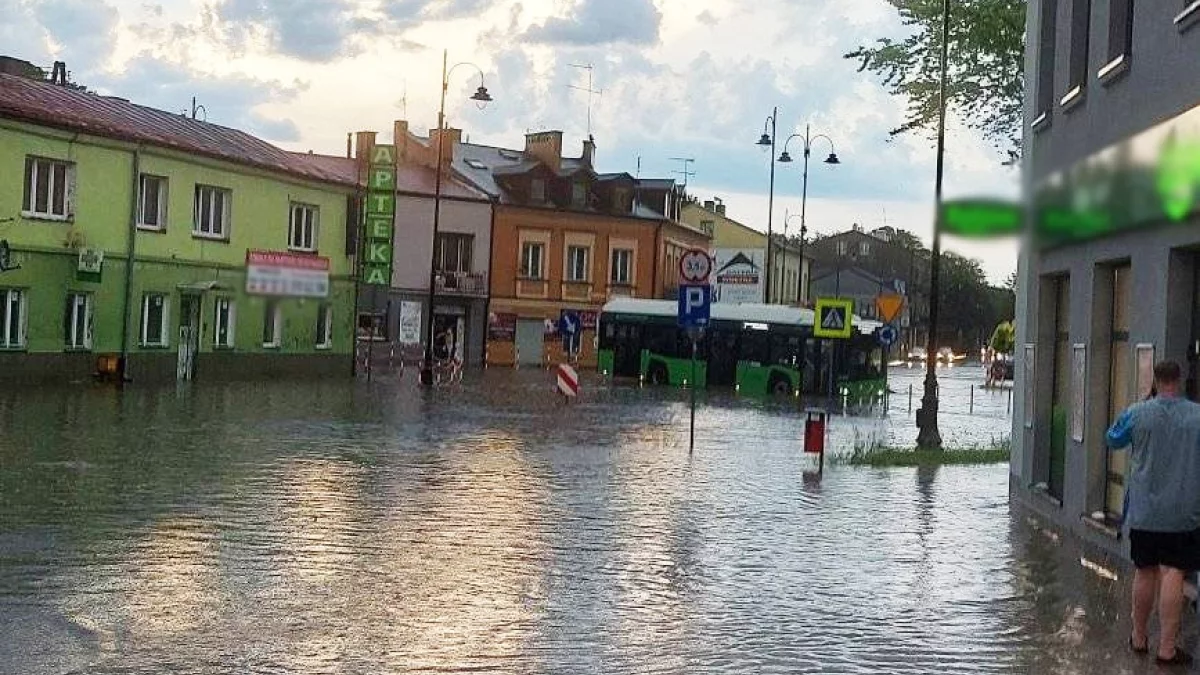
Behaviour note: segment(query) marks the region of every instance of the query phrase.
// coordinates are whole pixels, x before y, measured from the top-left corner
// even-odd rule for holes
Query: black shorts
[[[1164,566],[1187,571],[1200,569],[1200,530],[1185,532],[1160,532],[1132,529],[1130,533],[1131,556],[1136,567],[1141,568]]]

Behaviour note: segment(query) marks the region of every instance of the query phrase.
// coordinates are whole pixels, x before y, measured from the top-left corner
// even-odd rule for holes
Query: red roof
[[[240,164],[282,172],[320,181],[348,185],[357,184],[354,172],[332,171],[320,162],[300,160],[303,155],[289,152],[241,131],[193,119],[185,116],[131,103],[122,99],[90,93],[47,82],[0,73],[0,116],[58,128],[68,129],[120,140],[151,145],[217,158]]]
[[[431,168],[414,164],[401,164],[397,166],[396,187],[398,192],[433,197],[436,190],[436,172]],[[321,171],[339,176],[343,181],[356,182],[357,170],[357,162],[353,159],[344,157],[307,153],[291,153],[300,161],[308,164]],[[459,179],[443,180],[442,193],[444,197],[483,201],[489,200],[486,194],[469,186]]]

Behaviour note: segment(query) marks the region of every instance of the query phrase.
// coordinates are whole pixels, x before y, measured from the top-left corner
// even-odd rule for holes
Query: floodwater
[[[1134,673],[1145,664],[1124,652],[1126,574],[1115,580],[1082,565],[1071,545],[1009,511],[1006,467],[876,470],[831,463],[820,483],[805,474],[814,464],[799,452],[800,418],[793,405],[753,403],[714,395],[697,414],[695,451],[688,453],[686,393],[604,386],[585,378],[583,399],[567,407],[556,401],[545,371],[469,373],[465,384],[422,393],[411,379],[380,374],[373,383],[204,385],[157,390],[41,389],[0,397],[0,673],[618,673]],[[835,417],[830,431],[839,448],[889,427],[890,439],[902,441],[912,430],[904,396],[894,396],[890,420]],[[949,438],[1003,435],[1009,423],[994,404],[964,424],[948,412],[942,431]],[[892,379],[907,392],[904,373]]]

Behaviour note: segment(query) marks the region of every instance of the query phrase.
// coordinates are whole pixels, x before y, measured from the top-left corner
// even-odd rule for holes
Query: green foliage
[[[889,467],[906,467],[960,465],[984,465],[1005,463],[1009,461],[1011,454],[1011,443],[1006,440],[987,445],[956,449],[932,450],[866,446],[858,447],[846,458],[845,462],[852,466]]]
[[[1011,354],[1015,347],[1015,327],[1013,323],[1009,321],[1005,321],[998,324],[995,329],[989,342],[990,348],[999,354]]]
[[[1007,153],[1010,162],[1018,157],[1022,119],[1024,52],[1026,0],[952,0],[951,14],[947,96],[948,108],[960,114],[966,122]],[[903,39],[881,38],[872,46],[862,46],[844,56],[860,62],[860,71],[868,70],[879,77],[892,94],[908,99],[908,108],[905,123],[891,132],[895,135],[920,130],[936,133],[939,112],[943,0],[887,0],[896,8],[909,35]]]

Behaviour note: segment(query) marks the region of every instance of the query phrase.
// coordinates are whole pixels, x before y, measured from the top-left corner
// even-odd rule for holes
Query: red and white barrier
[[[577,397],[579,390],[579,378],[578,374],[574,368],[568,364],[558,364],[557,371],[557,390],[564,396],[569,399]]]

